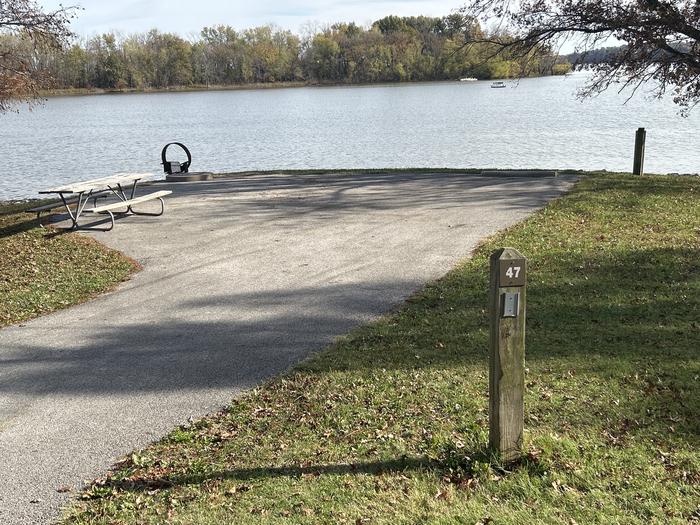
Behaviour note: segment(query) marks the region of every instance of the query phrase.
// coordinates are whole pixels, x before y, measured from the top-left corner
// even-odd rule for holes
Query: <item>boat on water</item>
[[[474,77],[467,77],[463,78],[460,78],[459,81],[462,82],[473,82],[478,81],[478,79]]]
[[[491,83],[491,88],[506,88],[506,84],[502,81],[495,81]]]

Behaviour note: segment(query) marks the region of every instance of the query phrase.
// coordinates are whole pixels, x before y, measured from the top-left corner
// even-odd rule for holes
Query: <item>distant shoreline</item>
[[[70,96],[110,95],[119,94],[182,93],[193,92],[222,91],[256,90],[259,89],[281,89],[307,87],[318,85],[305,82],[277,82],[275,83],[262,83],[227,85],[198,85],[182,86],[166,88],[72,88],[45,90],[40,92],[40,97],[47,98]]]
[[[458,79],[452,80],[432,80],[358,83],[334,82],[311,82],[305,81],[239,84],[227,85],[194,85],[165,88],[72,88],[44,90],[38,95],[42,98],[49,98],[69,96],[80,96],[126,94],[177,93],[200,92],[235,91],[270,89],[284,89],[310,87],[356,87],[413,85],[443,83],[459,83]],[[504,79],[479,79],[479,81],[488,82],[496,80],[515,81],[522,80],[515,78],[508,78]],[[561,77],[565,75],[542,75],[522,78],[534,78]]]

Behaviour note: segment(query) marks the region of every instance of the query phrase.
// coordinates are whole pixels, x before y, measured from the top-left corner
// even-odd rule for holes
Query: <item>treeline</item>
[[[495,49],[486,44],[464,45],[485,36],[477,21],[455,14],[444,17],[386,17],[365,28],[352,23],[336,24],[303,38],[291,32],[270,26],[238,31],[228,26],[206,27],[194,41],[157,30],[125,37],[114,34],[105,34],[75,43],[66,49],[33,57],[37,67],[48,70],[59,88],[150,89],[193,86],[223,86],[240,84],[288,82],[335,83],[359,83],[440,80],[473,77],[482,79],[566,73],[568,66],[552,53],[542,51],[524,59],[515,59],[505,55],[494,55]],[[509,38],[504,33],[498,38]]]
[[[574,64],[589,65],[596,64],[607,63],[612,61],[626,50],[626,46],[615,46],[613,47],[608,47],[598,48],[581,52],[577,52],[566,55],[566,59],[569,63]]]
[[[621,57],[628,53],[629,47],[625,44],[619,46],[598,48],[581,52],[575,52],[563,57],[570,64],[583,67],[600,64],[614,63],[620,60]],[[658,49],[651,55],[656,59],[663,62],[674,61],[674,56],[666,50]],[[692,52],[691,48],[687,43],[679,42],[671,45],[676,49],[685,53]]]

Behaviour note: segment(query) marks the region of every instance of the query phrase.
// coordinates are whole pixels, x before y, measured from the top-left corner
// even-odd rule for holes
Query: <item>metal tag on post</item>
[[[519,293],[503,293],[502,296],[502,310],[501,317],[506,318],[513,318],[517,317],[518,313],[519,299]]]

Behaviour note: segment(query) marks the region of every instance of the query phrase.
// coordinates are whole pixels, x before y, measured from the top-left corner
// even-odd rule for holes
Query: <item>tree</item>
[[[317,80],[324,81],[322,80],[338,81],[344,76],[341,70],[341,49],[338,43],[334,40],[330,34],[319,34],[314,37],[306,54],[307,68],[311,77]]]
[[[94,63],[92,63],[94,87],[111,89],[122,87],[125,67],[123,57],[117,43],[117,39],[114,34],[108,33],[103,35],[94,37],[88,41],[87,46],[89,51],[88,55],[92,58]]]
[[[189,85],[192,81],[192,45],[177,35],[169,33],[162,33],[154,29],[147,34],[145,44],[151,69],[148,73],[149,85],[158,88]]]
[[[49,78],[45,71],[39,70],[36,66],[36,53],[42,49],[62,47],[71,35],[69,28],[70,20],[74,17],[75,9],[62,7],[56,11],[45,12],[32,0],[0,0],[0,112],[6,111],[19,102],[28,101],[37,98],[40,89],[47,85]]]
[[[498,46],[498,53],[505,52],[523,57],[532,52],[559,48],[565,41],[574,39],[579,55],[585,60],[586,54],[614,38],[625,43],[604,62],[590,66],[595,75],[580,94],[585,97],[598,93],[614,85],[631,88],[633,95],[641,85],[651,86],[653,94],[659,97],[668,92],[674,93],[674,101],[687,111],[700,101],[700,2],[696,0],[524,0],[517,2],[506,0],[471,0],[460,12],[485,20],[496,19],[510,29],[514,37],[508,40],[482,39]]]

